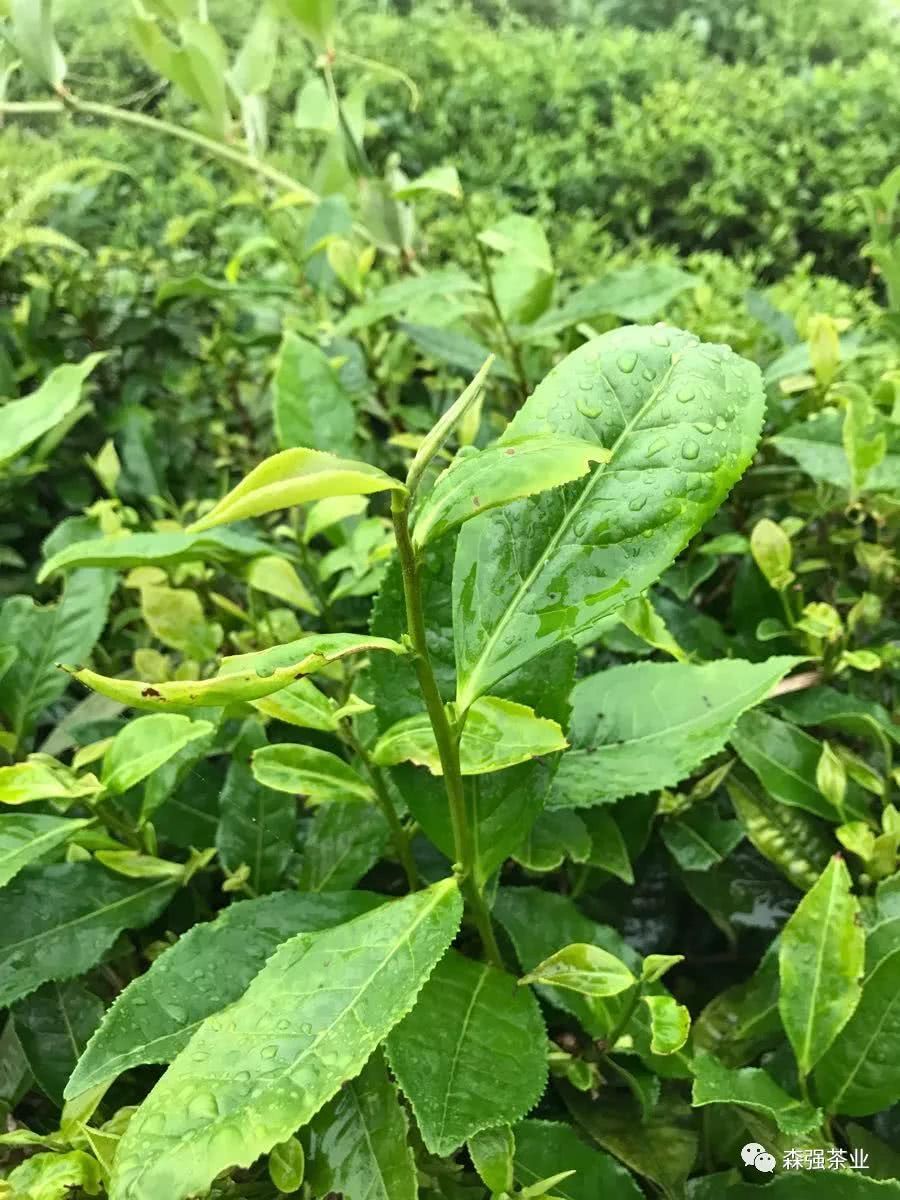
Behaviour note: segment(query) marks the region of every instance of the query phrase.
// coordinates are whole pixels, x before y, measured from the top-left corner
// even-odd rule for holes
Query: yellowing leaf
[[[101,790],[101,785],[93,774],[78,777],[63,764],[45,754],[33,754],[24,762],[0,768],[0,803],[16,805],[42,800],[69,801],[94,794]]]
[[[403,484],[367,463],[344,459],[317,450],[298,448],[283,451],[266,459],[208,512],[189,528],[189,532],[199,532],[219,525],[268,513],[310,501],[336,496],[359,495],[388,490],[405,491]]]
[[[561,727],[553,720],[537,717],[530,707],[497,697],[487,696],[480,699],[470,708],[460,743],[460,759],[462,775],[477,775],[500,770],[535,757],[566,749],[567,743]],[[373,752],[373,761],[384,767],[407,761],[426,766],[433,775],[443,774],[436,742],[427,713],[422,713],[397,723],[380,738]]]

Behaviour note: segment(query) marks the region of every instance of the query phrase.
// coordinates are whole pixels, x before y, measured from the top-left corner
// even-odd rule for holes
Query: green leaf
[[[423,192],[435,192],[447,195],[455,199],[462,199],[463,191],[457,169],[450,164],[430,168],[415,179],[404,183],[402,187],[395,189],[393,194],[396,199],[407,199],[415,196]]]
[[[612,451],[612,457],[583,480],[480,516],[462,527],[454,567],[455,633],[460,705],[463,710],[511,671],[562,640],[587,637],[606,618],[655,580],[720,504],[752,458],[763,416],[763,391],[758,369],[722,348],[705,345],[677,329],[626,327],[582,346],[555,368],[520,409],[501,442],[512,442],[525,436],[554,434],[589,440]]]
[[[294,1136],[273,1147],[269,1154],[268,1165],[269,1176],[279,1192],[287,1194],[295,1193],[303,1183],[305,1172],[305,1154],[302,1143]]]
[[[419,991],[454,936],[461,918],[461,900],[454,880],[447,880],[319,935],[300,934],[280,946],[240,999],[222,1013],[208,1018],[132,1118],[116,1157],[110,1200],[156,1200],[163,1188],[169,1200],[178,1200],[205,1189],[226,1166],[247,1166],[310,1120],[346,1080],[354,1077],[389,1030],[412,1008]]]
[[[1,813],[0,818],[0,887],[6,884],[24,867],[38,859],[51,854],[55,849],[63,844],[78,830],[89,824],[89,820],[56,817],[32,813]]]
[[[207,513],[191,525],[188,532],[201,532],[215,526],[272,512],[310,501],[334,496],[361,495],[385,490],[406,491],[401,483],[369,464],[306,448],[297,448],[282,451],[264,460]]]
[[[574,1170],[575,1174],[554,1186],[553,1194],[564,1200],[640,1200],[643,1194],[628,1171],[612,1157],[589,1146],[579,1138],[570,1126],[542,1120],[527,1120],[515,1125],[515,1158],[514,1169],[517,1182],[526,1187],[555,1175],[563,1169]]]
[[[130,722],[115,736],[104,757],[101,781],[108,792],[117,795],[125,792],[150,775],[191,742],[213,732],[215,727],[208,721],[193,721],[190,717],[160,713],[138,718]]]
[[[561,810],[540,812],[523,843],[514,853],[515,860],[530,870],[542,872],[556,870],[567,857],[574,862],[584,863],[590,857],[592,845],[591,836],[583,820],[574,812]]]
[[[898,1067],[900,1047],[900,949],[883,956],[865,978],[858,1007],[817,1066],[814,1075],[816,1091],[827,1111],[856,1116],[867,1116],[895,1105],[900,1097],[900,1071]]]
[[[751,788],[749,778],[734,773],[725,781],[729,798],[748,838],[758,852],[772,863],[797,887],[805,891],[814,885],[835,847],[827,826],[805,812],[782,803],[765,792]]]
[[[104,1003],[77,980],[64,983],[49,982],[17,1004],[13,1010],[13,1018],[17,1035],[35,1080],[43,1092],[57,1105],[61,1105],[65,1086],[78,1058],[103,1017]]]
[[[2,406],[2,434],[0,438],[0,464],[9,461],[58,424],[75,409],[81,398],[82,389],[86,379],[105,355],[92,353],[79,364],[68,364],[55,368],[38,389],[22,399],[9,402]],[[48,0],[16,0],[21,20],[25,20],[24,12],[29,11],[37,18],[42,11],[50,10]]]
[[[673,955],[651,954],[644,959],[641,972],[641,980],[645,983],[652,983],[657,981],[672,968],[684,960],[684,955]]]
[[[37,606],[29,596],[13,596],[7,599],[0,610],[0,624],[5,638],[18,647],[19,655],[0,680],[0,711],[5,712],[18,739],[29,732],[44,709],[63,694],[69,684],[66,675],[56,667],[59,662],[67,660],[78,662],[87,659],[106,623],[108,602],[114,580],[106,573],[97,571],[79,571],[68,579],[61,601],[54,605]]]
[[[816,772],[821,752],[821,743],[793,726],[764,711],[747,712],[740,720],[731,736],[731,742],[741,759],[753,772],[770,796],[782,804],[801,808],[827,820],[841,820],[843,816],[820,792],[816,782]],[[844,811],[849,816],[860,817],[866,815],[866,805],[859,788],[852,783],[847,790]]]
[[[528,337],[543,337],[557,333],[583,322],[590,322],[599,316],[609,314],[631,321],[642,322],[653,320],[678,294],[698,283],[697,278],[675,267],[651,263],[611,272],[579,290],[560,306],[546,313],[526,331]]]
[[[779,953],[781,987],[779,1010],[801,1074],[805,1077],[828,1050],[855,1010],[861,995],[860,980],[863,971],[865,938],[858,902],[850,891],[851,879],[843,859],[836,855],[831,860],[818,881],[803,899],[782,932]]]
[[[280,6],[286,14],[296,22],[304,36],[308,38],[319,48],[328,46],[335,15],[335,0],[279,0]]]
[[[119,994],[83,1053],[66,1087],[65,1095],[68,1100],[110,1081],[127,1070],[146,1063],[169,1063],[182,1051],[205,1018],[237,1000],[278,945],[302,931],[312,932],[337,926],[375,908],[384,898],[361,891],[316,896],[287,891],[230,905],[213,921],[194,925]]]
[[[485,696],[475,702],[469,710],[459,745],[461,771],[464,776],[477,775],[501,770],[540,755],[550,754],[565,748],[568,744],[561,729],[554,721],[536,716],[530,707],[495,696]],[[397,723],[380,738],[372,753],[373,762],[381,766],[391,766],[406,760],[425,767],[435,776],[443,773],[434,733],[426,712]]]
[[[748,980],[727,989],[711,1000],[693,1025],[693,1043],[698,1052],[709,1051],[728,1066],[737,1067],[756,1060],[761,1052],[771,1048],[784,1038],[778,1010],[778,998],[780,989],[776,941],[771,944],[757,970]]]
[[[78,777],[73,771],[49,756],[41,754],[30,755],[26,761],[7,767],[0,767],[0,804],[15,805],[50,799],[70,803],[76,799],[96,794],[102,788],[93,774]]]
[[[325,803],[352,799],[373,800],[374,794],[370,785],[351,767],[335,754],[314,747],[291,743],[265,746],[254,752],[252,759],[253,777],[265,786],[278,791],[306,797],[313,803]]]
[[[61,1200],[72,1195],[72,1188],[82,1188],[87,1195],[97,1195],[101,1187],[101,1170],[96,1160],[81,1150],[59,1154],[50,1152],[35,1155],[16,1167],[6,1179],[15,1190],[12,1195],[30,1200]]]
[[[554,436],[534,436],[515,443],[493,445],[484,450],[457,455],[453,463],[440,475],[416,516],[412,542],[418,548],[485,511],[502,506],[518,499],[555,488],[585,475],[590,469],[590,464],[609,460],[609,452],[591,443],[574,438]]]
[[[201,534],[177,532],[128,533],[76,542],[65,547],[46,561],[39,572],[38,583],[43,582],[54,573],[77,567],[107,567],[121,570],[144,565],[174,566],[184,562],[227,562],[242,558],[251,558],[269,553],[269,545],[259,540],[224,529]]]
[[[470,1138],[467,1143],[467,1149],[480,1178],[491,1192],[511,1192],[514,1185],[514,1171],[515,1139],[510,1127],[504,1125],[481,1131]]]
[[[403,332],[425,356],[468,374],[475,374],[488,358],[492,358],[492,370],[495,377],[508,381],[514,379],[513,371],[502,357],[492,356],[489,347],[456,330],[401,321],[398,326]]]
[[[665,1055],[672,1054],[681,1049],[686,1042],[690,1031],[690,1013],[686,1007],[678,1004],[672,997],[664,995],[651,996],[646,995],[641,998],[649,1009],[651,1024],[651,1049],[654,1054]]]
[[[629,853],[629,847],[615,818],[604,809],[582,810],[581,818],[587,829],[591,842],[591,846],[587,861],[592,866],[597,867],[615,876],[628,884],[634,884],[634,876]],[[569,811],[563,809],[551,810],[545,815],[562,815]]]
[[[315,344],[288,330],[283,337],[273,381],[273,405],[277,443],[283,449],[314,444],[321,449],[339,455],[352,454],[354,442],[355,413],[352,401],[325,353]]]
[[[451,950],[435,969],[412,1012],[391,1033],[386,1044],[390,1066],[411,1105],[425,1145],[432,1154],[448,1156],[474,1133],[492,1126],[511,1123],[529,1111],[541,1098],[547,1079],[544,1024],[535,998],[528,992],[517,988],[513,977],[489,965],[475,962]]]
[[[352,308],[337,327],[337,334],[345,335],[358,329],[367,327],[391,316],[404,313],[415,313],[424,305],[438,301],[445,301],[456,295],[483,291],[481,285],[455,267],[444,270],[435,271],[388,285],[363,305]],[[484,361],[484,353],[473,371]]]
[[[577,1121],[595,1141],[635,1171],[656,1183],[670,1200],[679,1200],[684,1194],[685,1182],[694,1165],[698,1147],[698,1138],[690,1106],[679,1098],[663,1096],[654,1108],[648,1120],[641,1121],[634,1105],[612,1095],[595,1103],[570,1087],[563,1087],[565,1102]]]
[[[772,442],[780,452],[795,460],[806,474],[812,478],[850,491],[851,482],[850,466],[843,445],[844,414],[832,408],[813,415],[805,421],[791,425],[772,438]],[[897,490],[897,481],[900,476],[900,438],[895,430],[890,431],[885,456],[867,475],[862,490],[866,493]]]
[[[279,691],[302,676],[316,672],[346,655],[381,649],[396,654],[406,653],[401,645],[389,639],[346,633],[308,635],[294,641],[263,650],[224,658],[217,677],[200,680],[177,680],[159,684],[102,676],[88,669],[70,670],[71,674],[87,687],[124,705],[138,708],[177,712],[193,708],[221,706],[259,699]]]
[[[156,918],[168,903],[176,888],[170,880],[135,881],[110,873],[95,862],[74,862],[24,868],[0,893],[0,1005],[7,1006],[49,981],[70,979],[93,967],[123,929],[140,928]]]
[[[718,805],[713,801],[692,805],[685,813],[665,821],[660,825],[660,836],[681,870],[702,871],[723,861],[744,837],[744,831],[739,821],[725,819],[720,815]]]
[[[326,892],[355,886],[383,855],[389,836],[387,821],[380,809],[372,804],[343,799],[339,803],[323,803],[315,812],[306,832],[298,878],[298,887],[309,892]]]
[[[315,600],[302,582],[294,568],[288,560],[278,555],[265,555],[254,560],[250,565],[247,572],[247,582],[252,588],[273,596],[305,612],[315,615],[319,610]]]
[[[571,749],[563,757],[553,785],[551,806],[572,807],[609,803],[624,796],[649,792],[678,784],[711,755],[722,750],[740,715],[763,700],[782,677],[803,659],[783,655],[758,664],[735,659],[700,665],[685,663],[639,663],[608,669],[579,681],[572,693],[573,712],[570,727]]]
[[[821,1127],[822,1113],[807,1102],[796,1099],[779,1086],[766,1071],[757,1068],[729,1069],[709,1053],[695,1056],[693,1063],[694,1079],[692,1101],[694,1106],[733,1104],[759,1112],[771,1118],[783,1133],[790,1136],[800,1136],[817,1131]]]
[[[140,608],[143,619],[153,636],[169,647],[180,651],[190,659],[206,661],[213,657],[223,638],[223,628],[206,620],[201,599],[197,592],[186,588],[172,588],[158,583],[141,587],[140,593]]]
[[[363,1197],[367,1200],[417,1200],[418,1192],[415,1162],[407,1140],[407,1118],[396,1088],[388,1073],[381,1050],[376,1050],[358,1077],[346,1083],[337,1095],[314,1118],[310,1127],[310,1158],[309,1181],[317,1195],[336,1193],[348,1198]]]
[[[337,705],[333,700],[322,693],[310,679],[304,677],[269,696],[251,702],[254,708],[265,715],[294,726],[315,729],[325,732],[333,732],[338,728],[339,722],[336,716]]]
[[[636,982],[634,975],[620,959],[595,945],[584,943],[573,943],[558,951],[529,971],[521,980],[521,984],[540,983],[572,990],[587,996],[602,998],[617,995],[634,986]]]
[[[266,744],[265,735],[259,723],[251,720],[246,723],[233,750],[224,784],[219,799],[219,820],[215,833],[215,844],[224,868],[233,872],[244,866],[249,870],[248,881],[256,893],[263,894],[277,887],[294,853],[296,836],[296,804],[294,798],[266,787],[254,778],[251,767],[252,754]]]

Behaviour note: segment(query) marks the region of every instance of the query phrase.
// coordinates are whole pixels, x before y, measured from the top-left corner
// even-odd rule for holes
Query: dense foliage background
[[[479,1200],[488,1196],[741,1198],[757,1185],[783,1197],[900,1195],[900,996],[896,551],[900,478],[900,23],[893,5],[863,0],[504,0],[343,3],[331,29],[327,4],[293,0],[259,11],[225,1],[59,2],[53,15],[68,70],[55,77],[49,5],[10,0],[0,63],[0,639],[0,1196],[26,1200],[104,1194],[123,1200],[190,1195]],[[455,857],[434,744],[401,751],[385,736],[423,708],[412,668],[370,639],[409,643],[390,500],[372,488],[239,512],[234,527],[215,527],[214,503],[275,451],[304,445],[358,460],[402,480],[427,435],[492,352],[492,372],[433,465],[484,452],[555,365],[593,343],[638,382],[674,327],[731,350],[760,367],[766,415],[751,464],[723,504],[701,495],[706,523],[646,592],[490,688],[531,717],[505,710],[478,773],[462,763],[476,845],[457,950],[411,946],[430,965],[357,1063],[347,1029],[329,1064],[335,1087],[300,1121],[268,1110],[243,1117],[241,1148],[189,1144],[189,1159],[219,1165],[137,1181],[139,1150],[154,1158],[154,1083],[195,1121],[214,1120],[225,1100],[191,1089],[188,1040],[220,1033],[230,1013],[248,1041],[274,1001],[255,988],[285,957],[274,948],[303,930],[310,977],[327,977],[360,922],[437,895]],[[310,634],[330,658],[283,692],[142,717],[149,691],[215,675],[222,657],[262,653]],[[442,698],[454,697],[453,532],[421,551],[424,616]],[[731,448],[711,473],[723,496],[745,465]],[[774,1180],[740,1153],[747,1142],[774,1156]],[[543,470],[567,488],[578,477],[552,451]],[[569,944],[601,951],[552,966],[538,965]],[[759,384],[715,401],[749,410]],[[260,678],[296,660],[267,657]]]

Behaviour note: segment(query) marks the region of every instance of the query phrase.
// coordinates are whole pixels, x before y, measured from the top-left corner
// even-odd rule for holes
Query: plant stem
[[[409,835],[401,821],[387,787],[381,770],[373,763],[366,749],[356,736],[349,721],[343,724],[343,736],[347,743],[360,759],[372,785],[378,803],[389,825],[395,850],[405,873],[410,891],[416,891],[419,886],[418,875],[411,852]]]
[[[454,869],[459,879],[461,889],[481,938],[488,959],[499,967],[503,965],[487,906],[475,878],[475,854],[459,759],[459,733],[451,725],[435,679],[428,649],[418,569],[408,527],[408,497],[395,491],[392,495],[392,513],[402,574],[408,633],[413,649],[413,663],[438,748],[449,807],[456,861]]]
[[[483,280],[491,307],[509,353],[510,359],[517,379],[522,401],[526,400],[529,394],[529,387],[523,364],[519,347],[512,335],[501,309],[495,289],[493,275],[486,250],[478,235],[468,196],[464,194],[462,204],[468,227],[478,255]]]
[[[263,178],[284,190],[301,194],[310,205],[318,202],[319,196],[303,184],[285,173],[233,147],[171,122],[119,107],[82,100],[67,91],[64,101],[20,102],[0,102],[0,117],[7,115],[62,115],[70,111],[136,126],[157,133],[162,133],[190,143],[221,159],[230,162]]]

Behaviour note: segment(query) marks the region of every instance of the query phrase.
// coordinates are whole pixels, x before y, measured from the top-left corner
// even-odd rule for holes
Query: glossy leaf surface
[[[250,558],[265,554],[269,548],[263,541],[228,530],[217,530],[209,533],[195,534],[179,531],[167,531],[125,534],[79,541],[67,546],[49,558],[41,568],[37,581],[42,582],[56,573],[83,567],[105,567],[120,570],[149,565],[175,566],[183,562],[226,562],[237,559]]]
[[[703,1054],[696,1057],[693,1064],[694,1076],[692,1103],[696,1106],[732,1104],[758,1111],[772,1119],[782,1132],[790,1136],[799,1136],[816,1131],[821,1126],[822,1114],[805,1101],[796,1099],[778,1085],[766,1071],[758,1068],[729,1069],[711,1055]]]
[[[758,370],[721,347],[707,346],[679,330],[626,327],[580,347],[551,372],[521,408],[501,442],[506,443],[525,436],[558,434],[587,440],[612,451],[612,458],[583,479],[548,494],[524,500],[468,522],[460,534],[454,571],[455,637],[461,706],[466,707],[516,667],[562,640],[585,636],[626,601],[640,594],[665,568],[719,504],[750,462],[762,422],[763,394]]]
[[[221,1170],[230,1165],[248,1165],[308,1121],[336,1093],[342,1081],[354,1077],[389,1030],[409,1011],[426,979],[456,933],[462,906],[455,883],[449,880],[321,934],[301,934],[280,946],[241,998],[221,1014],[208,1018],[132,1118],[116,1159],[110,1200],[155,1200],[162,1185],[173,1200],[204,1190]]]
[[[387,1044],[389,1063],[412,1107],[426,1147],[437,1155],[448,1155],[479,1130],[519,1119],[538,1102],[546,1084],[545,1030],[536,999],[505,972],[450,951],[439,963],[411,1013],[390,1034]]]
[[[258,782],[274,790],[307,797],[312,803],[323,803],[350,799],[373,800],[373,789],[358,773],[336,754],[310,746],[287,743],[265,746],[254,752],[252,760],[253,775]]]
[[[87,819],[64,818],[28,812],[14,813],[0,813],[0,888],[10,881],[22,868],[52,852],[67,841],[73,834],[89,823]]]
[[[562,808],[609,803],[621,797],[676,785],[708,757],[722,749],[742,712],[766,698],[778,681],[802,659],[784,656],[757,663],[729,659],[703,665],[684,663],[641,663],[612,668],[581,680],[573,691],[573,710],[570,728],[571,750],[564,755],[554,783],[551,804]]]
[[[570,1170],[575,1173],[553,1186],[553,1194],[563,1200],[596,1200],[600,1195],[606,1200],[640,1200],[642,1194],[636,1182],[626,1169],[611,1156],[591,1147],[579,1138],[570,1126],[548,1121],[530,1120],[521,1122],[514,1129],[516,1147],[514,1169],[517,1182],[524,1187],[556,1175],[561,1171]]]
[[[214,726],[208,721],[193,721],[188,716],[160,713],[135,719],[129,723],[115,736],[104,757],[101,780],[106,790],[115,795],[123,793],[157,770],[192,742],[213,732]]]

